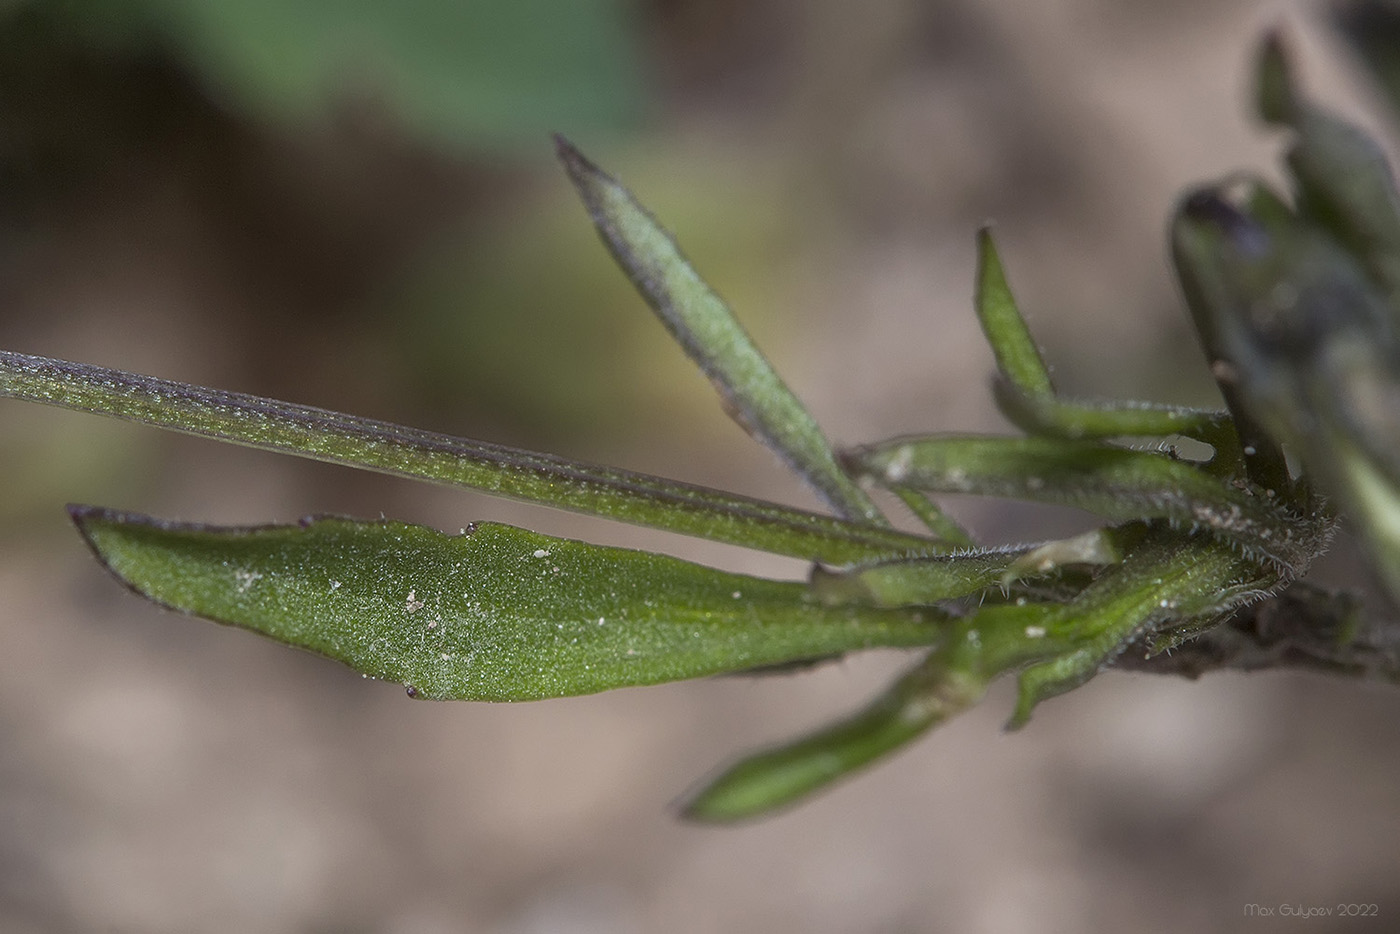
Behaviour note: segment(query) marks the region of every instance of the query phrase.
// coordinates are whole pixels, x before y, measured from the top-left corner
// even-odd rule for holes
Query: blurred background
[[[1263,27],[1285,23],[1311,89],[1365,122],[1367,93],[1309,3],[1191,0],[807,0],[397,0],[3,0],[0,20],[0,346],[241,390],[624,466],[810,507],[815,501],[723,416],[710,391],[613,267],[551,157],[558,131],[635,189],[724,294],[838,444],[927,430],[1004,430],[986,391],[992,364],[971,314],[974,228],[993,219],[1011,279],[1065,391],[1211,405],[1215,398],[1167,271],[1162,233],[1182,188],[1245,167],[1269,172],[1278,146],[1248,115],[1250,53]],[[723,830],[680,824],[673,799],[718,762],[857,706],[907,659],[879,654],[788,677],[723,679],[528,705],[431,704],[251,635],[164,613],[127,594],[91,561],[61,509],[74,500],[182,518],[251,525],[323,512],[393,517],[452,530],[488,518],[590,540],[652,548],[755,574],[801,575],[796,562],[7,401],[0,411],[0,929],[9,932],[625,932],[1220,931],[1274,927],[1244,906],[1378,904],[1380,919],[1310,919],[1310,932],[1389,926],[1400,909],[1400,692],[1300,675],[1215,675],[1195,684],[1113,673],[1041,708],[1024,732],[1004,735],[1009,688],[902,755],[811,804],[763,823]],[[1074,514],[967,501],[952,507],[987,542],[1049,537],[1084,526]],[[1344,546],[1328,563],[1345,580],[1356,563]]]

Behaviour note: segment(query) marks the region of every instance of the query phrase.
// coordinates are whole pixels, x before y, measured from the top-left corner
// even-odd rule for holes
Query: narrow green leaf
[[[836,564],[938,549],[929,539],[629,471],[580,463],[554,456],[413,429],[389,423],[249,395],[205,388],[91,365],[0,351],[0,395],[108,416],[243,445],[441,483],[787,555]]]
[[[1119,402],[1100,404],[1077,401],[1071,402],[1052,397],[1028,396],[1009,383],[998,381],[993,386],[999,408],[1013,424],[1030,434],[1078,440],[1093,440],[1136,437],[1163,438],[1173,436],[1191,437],[1209,444],[1224,452],[1227,458],[1238,453],[1238,442],[1229,415],[1225,412],[1142,402]]]
[[[1000,375],[993,385],[1000,410],[1018,427],[1034,435],[1074,439],[1105,439],[1121,437],[1160,437],[1180,435],[1201,440],[1224,452],[1228,460],[1239,447],[1227,414],[1146,403],[1117,403],[1104,406],[1058,399],[1047,367],[1009,287],[989,228],[983,228],[978,235],[978,279],[975,306],[984,332],[996,358]]]
[[[834,604],[862,601],[881,606],[906,606],[927,605],[977,594],[1002,585],[1008,573],[1027,552],[1027,548],[1005,548],[958,552],[909,560],[895,560],[857,566],[846,570],[834,571],[817,566],[812,573],[812,585],[815,593],[825,601]]]
[[[1260,111],[1264,119],[1292,128],[1295,137],[1286,159],[1295,182],[1298,214],[1324,228],[1359,259],[1392,302],[1400,301],[1400,195],[1382,147],[1359,128],[1307,100],[1297,86],[1281,37],[1276,33],[1267,37],[1259,56]],[[1400,322],[1400,307],[1391,312]]]
[[[878,606],[944,606],[950,601],[983,605],[1011,601],[1063,602],[1078,593],[1092,578],[1093,570],[1121,560],[1114,529],[1100,529],[1074,538],[1048,542],[1040,545],[971,550],[913,559],[891,560],[837,571],[816,566],[811,575],[812,588],[819,598],[834,605],[860,601]]]
[[[1026,588],[1011,589],[1019,583],[1076,570],[1094,569],[1122,561],[1124,549],[1135,540],[1136,534],[1119,527],[1093,530],[1071,538],[1031,545],[962,551],[918,558],[883,561],[836,571],[816,566],[811,577],[814,592],[826,602],[838,604],[862,600],[880,606],[927,606],[974,595],[983,600],[998,593],[1004,599],[1014,594],[1018,599],[1026,595]],[[1069,599],[1086,581],[1063,579],[1029,588],[1038,594],[1053,592],[1059,599]]]
[[[995,676],[1064,651],[1067,646],[1048,636],[1043,621],[1053,606],[1014,603],[989,606],[947,627],[946,640],[857,714],[794,741],[742,759],[705,784],[684,806],[684,816],[703,821],[726,822],[749,818],[789,806],[871,764],[978,702]]]
[[[1290,512],[1276,496],[1247,484],[1228,482],[1208,474],[1195,465],[1155,452],[1130,450],[1099,443],[1037,438],[950,436],[903,438],[850,451],[850,462],[881,484],[938,492],[953,492],[1012,498],[1076,507],[1118,521],[1161,517],[1189,528],[1202,527],[1227,538],[1258,558],[1302,573],[1325,540],[1326,531]]]
[[[975,306],[980,323],[995,356],[999,370],[1021,394],[1034,399],[1054,397],[1054,391],[1047,367],[1012,294],[989,228],[985,227],[978,232],[978,269]]]
[[[1258,598],[1286,580],[1281,574],[1263,569],[1224,542],[1205,537],[1188,535],[1160,525],[1151,528],[1143,542],[1119,564],[1111,566],[1076,598],[1049,611],[1041,623],[1046,639],[1071,646],[1068,650],[1025,668],[1018,680],[1018,702],[1007,728],[1020,729],[1040,702],[1080,686],[1140,640],[1147,640],[1157,628],[1180,626],[1183,620],[1220,614]]]
[[[877,647],[929,645],[940,638],[937,612],[822,606],[804,585],[726,573],[666,556],[558,539],[502,525],[481,524],[456,536],[397,522],[321,518],[293,526],[229,529],[177,524],[85,507],[71,507],[74,520],[98,557],[118,578],[142,595],[177,610],[255,631],[336,659],[371,677],[405,683],[418,698],[504,701],[540,699],[690,678]]]
[[[973,548],[976,544],[971,535],[949,516],[928,496],[917,491],[902,489],[893,491],[910,511],[941,542],[952,548]]]
[[[935,652],[899,679],[857,715],[779,747],[744,758],[707,783],[683,805],[682,815],[703,822],[731,822],[759,816],[791,805],[889,754],[953,715],[976,704],[986,691],[986,680],[969,672],[949,670],[942,652]]]
[[[815,488],[838,512],[850,519],[885,525],[885,518],[868,496],[842,471],[815,421],[753,342],[724,301],[699,277],[673,239],[624,187],[559,137],[558,153],[605,244],[671,334],[716,387],[730,415],[753,436],[771,447]]]
[[[1297,119],[1300,111],[1305,105],[1300,101],[1291,68],[1281,36],[1276,32],[1270,32],[1260,45],[1256,67],[1256,108],[1261,119],[1270,124],[1288,124]]]
[[[1341,34],[1347,45],[1358,58],[1368,75],[1382,93],[1390,107],[1392,122],[1400,118],[1400,9],[1388,0],[1350,0],[1329,4],[1326,8],[1333,25]]]
[[[1247,477],[1258,486],[1291,495],[1294,485],[1281,446],[1244,402],[1239,365],[1232,357],[1232,336],[1226,331],[1230,320],[1241,313],[1238,283],[1232,281],[1219,262],[1216,236],[1222,232],[1245,250],[1266,250],[1268,237],[1262,225],[1246,217],[1215,189],[1205,188],[1189,193],[1181,200],[1171,226],[1171,253],[1178,280],[1212,374],[1216,380],[1237,433],[1241,457]],[[1255,217],[1293,218],[1291,209],[1264,185],[1252,185],[1250,199]]]

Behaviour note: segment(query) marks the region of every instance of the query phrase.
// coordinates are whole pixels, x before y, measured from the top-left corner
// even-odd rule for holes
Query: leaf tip
[[[70,503],[65,507],[71,520],[86,546],[100,566],[131,592],[163,606],[169,605],[145,592],[113,563],[113,548],[119,546],[119,540],[129,527],[158,526],[160,522],[148,516],[98,506]]]
[[[1256,70],[1256,102],[1260,118],[1267,123],[1278,125],[1286,125],[1295,121],[1299,106],[1287,47],[1281,31],[1275,27],[1267,33],[1259,49]]]
[[[554,138],[557,156],[563,165],[571,181],[584,197],[589,201],[589,191],[603,181],[612,180],[601,168],[585,156],[563,134],[555,134]]]
[[[1031,717],[1032,711],[1037,702],[1032,698],[1023,696],[1020,697],[1012,714],[1003,725],[1003,730],[1008,733],[1017,732],[1027,725]]]
[[[129,515],[104,507],[69,502],[65,507],[69,517],[87,545],[102,560],[102,554],[95,540],[94,535],[97,526],[110,525],[129,518]]]
[[[572,161],[583,158],[577,149],[567,137],[561,133],[554,133],[552,137],[555,144],[557,154],[560,159],[567,164]]]
[[[69,503],[64,507],[71,521],[81,529],[90,514],[99,508],[97,507],[75,503]]]
[[[717,826],[754,822],[770,815],[777,807],[774,803],[749,800],[744,787],[736,787],[730,773],[726,772],[717,779],[707,783],[681,797],[672,807],[678,818],[692,823]]]

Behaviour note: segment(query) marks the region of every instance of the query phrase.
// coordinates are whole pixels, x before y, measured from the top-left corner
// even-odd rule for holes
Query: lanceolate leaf
[[[416,697],[500,701],[540,699],[690,678],[883,646],[912,646],[934,644],[941,634],[938,611],[821,606],[804,585],[731,574],[661,555],[568,541],[497,524],[481,524],[456,536],[397,522],[321,518],[295,526],[228,529],[176,524],[86,507],[72,507],[73,518],[103,564],[138,593],[174,609],[248,629],[344,662],[369,676],[407,684]]]
[[[1246,549],[1253,557],[1288,569],[1290,576],[1301,574],[1331,532],[1329,526],[1289,515],[1279,498],[1259,488],[1210,476],[1197,466],[1159,453],[1124,449],[1105,444],[1041,438],[1011,438],[951,435],[900,439],[855,449],[847,455],[852,464],[885,486],[1007,497],[1076,507],[1115,520],[1163,518],[1184,526],[1206,528]]]
[[[1277,492],[1292,491],[1294,484],[1281,447],[1243,400],[1243,386],[1251,374],[1234,359],[1229,321],[1239,316],[1237,285],[1225,276],[1217,258],[1210,252],[1216,245],[1201,229],[1218,227],[1244,250],[1267,249],[1267,235],[1262,226],[1232,207],[1215,189],[1205,189],[1188,194],[1181,202],[1171,228],[1170,245],[1177,278],[1208,363],[1235,427],[1246,476],[1253,482]],[[1285,218],[1293,216],[1290,207],[1263,185],[1253,188],[1250,200],[1255,212]]]
[[[1210,444],[1224,453],[1227,461],[1239,457],[1239,444],[1228,415],[1223,412],[1149,403],[1110,403],[1066,402],[1054,397],[1029,397],[1009,383],[997,381],[993,387],[999,409],[1015,425],[1030,434],[1071,439],[1107,439],[1133,437],[1166,437],[1176,435],[1194,438]]]
[[[990,229],[984,228],[978,235],[978,277],[975,304],[980,324],[996,357],[1000,377],[993,385],[999,407],[1009,420],[1030,434],[1071,439],[1109,439],[1118,437],[1183,435],[1210,443],[1229,460],[1238,458],[1238,441],[1227,414],[1151,403],[1114,403],[1110,405],[1063,401],[1056,394],[1047,368],[1010,289]]]
[[[1055,605],[1011,603],[984,608],[949,625],[946,640],[855,715],[795,740],[744,758],[707,783],[685,806],[684,815],[698,820],[717,822],[738,820],[792,804],[887,755],[980,700],[992,679],[1032,661],[1053,657],[1066,651],[1066,642],[1048,634],[1043,622],[1058,609]]]
[[[1054,391],[1049,372],[1011,291],[989,228],[984,227],[978,234],[978,271],[975,305],[979,321],[996,358],[998,368],[1004,376],[1021,394],[1033,398],[1053,398]]]
[[[732,416],[752,435],[772,447],[846,518],[884,525],[885,518],[868,496],[842,471],[818,425],[752,341],[724,301],[698,276],[673,239],[624,187],[584,157],[563,138],[557,138],[559,154],[606,245],[673,336],[716,386]]]
[[[175,382],[86,364],[0,351],[0,395],[120,418],[205,437],[407,477],[418,478],[623,521],[834,564],[938,549],[936,542],[890,529],[855,523],[719,491],[614,468],[585,464],[558,457],[434,433],[312,407]]]
[[[942,652],[935,652],[900,678],[858,714],[779,747],[753,754],[729,767],[709,782],[684,805],[683,815],[703,822],[729,822],[757,816],[792,804],[896,750],[943,721],[975,704],[985,692],[988,680],[979,673],[949,670]]]
[[[969,533],[950,517],[931,499],[926,495],[917,491],[902,489],[894,491],[907,507],[949,551],[954,548],[971,548],[976,544]]]
[[[1325,229],[1356,256],[1393,301],[1400,297],[1400,197],[1383,149],[1359,128],[1308,101],[1295,82],[1282,39],[1275,33],[1264,42],[1259,61],[1259,108],[1263,119],[1290,127],[1296,136],[1286,159],[1296,187],[1297,210],[1306,220]]]

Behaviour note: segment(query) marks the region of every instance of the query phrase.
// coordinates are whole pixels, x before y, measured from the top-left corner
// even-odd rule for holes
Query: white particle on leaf
[[[234,574],[237,589],[239,593],[246,593],[255,582],[263,577],[262,573],[249,570],[237,570]]]
[[[337,580],[330,580],[330,590],[334,591],[340,588],[341,582]]]
[[[548,550],[544,549],[538,549],[533,552],[533,557],[538,558],[542,558],[547,557],[551,554]]]
[[[741,591],[735,590],[731,595],[733,599],[741,599],[742,595]]]
[[[424,607],[425,603],[417,599],[416,593],[416,589],[411,589],[408,594],[405,605],[406,612],[413,614]]]
[[[897,484],[907,476],[913,457],[913,450],[907,446],[903,446],[895,451],[885,468],[885,478],[888,482]]]
[[[1029,625],[1024,630],[1026,637],[1031,638],[1043,638],[1046,634],[1046,628],[1038,625]]]

